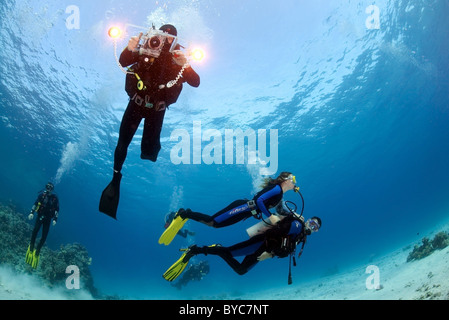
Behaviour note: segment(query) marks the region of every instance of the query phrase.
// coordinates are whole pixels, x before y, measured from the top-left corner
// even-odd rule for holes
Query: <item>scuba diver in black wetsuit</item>
[[[253,216],[259,219],[263,219],[268,218],[270,223],[273,225],[279,221],[279,217],[270,213],[269,209],[277,206],[283,198],[283,194],[290,190],[300,190],[296,186],[296,177],[289,172],[283,172],[275,179],[267,178],[263,186],[263,189],[254,196],[253,200],[242,199],[234,201],[230,205],[211,216],[189,210],[179,209],[171,224],[161,236],[158,243],[167,245],[170,244],[174,237],[188,219],[194,220],[216,228],[225,227]]]
[[[182,83],[186,82],[193,87],[199,87],[200,79],[198,75],[191,67],[176,41],[177,31],[175,27],[167,24],[163,26],[157,31],[153,28],[155,36],[149,37],[139,50],[139,42],[142,37],[142,33],[137,37],[132,37],[129,41],[128,45],[120,55],[119,63],[124,67],[131,66],[128,70],[125,89],[129,96],[130,100],[121,123],[117,145],[114,154],[114,166],[113,179],[103,192],[100,201],[99,210],[115,219],[119,200],[120,188],[120,182],[122,177],[121,170],[127,155],[127,151],[135,133],[143,118],[145,119],[141,144],[141,158],[156,162],[158,154],[161,148],[160,141],[160,135],[166,109],[172,104],[176,102],[182,89]]]
[[[51,192],[54,190],[54,186],[50,181],[46,186],[44,191],[40,193],[34,204],[28,217],[29,221],[34,218],[34,213],[37,213],[37,217],[26,255],[26,263],[30,265],[35,269],[36,269],[39,262],[40,251],[46,240],[49,231],[51,220],[53,220],[53,226],[55,226],[58,218],[59,208],[59,201],[57,195]],[[41,238],[36,248],[35,247],[35,242],[37,234],[42,226],[42,233]]]
[[[313,217],[305,222],[302,216],[292,213],[278,222],[278,224],[267,230],[263,233],[255,236],[246,241],[241,242],[229,247],[224,247],[220,245],[213,245],[200,247],[196,245],[191,246],[187,249],[181,251],[185,251],[178,261],[177,261],[164,273],[163,277],[168,281],[174,281],[183,271],[192,257],[199,254],[209,255],[216,255],[220,257],[238,274],[242,275],[246,273],[260,261],[276,256],[282,258],[289,256],[294,258],[294,253],[298,244],[303,243],[299,256],[301,255],[308,235],[318,231],[321,227],[321,219],[318,217]],[[245,256],[241,263],[234,257]],[[291,267],[290,265],[289,276],[289,284],[291,284]],[[294,259],[294,266],[296,264]]]
[[[192,265],[190,265],[188,269],[184,272],[182,278],[181,278],[173,285],[178,289],[182,289],[183,286],[187,286],[187,284],[191,281],[201,281],[208,274],[210,269],[209,264],[207,261],[200,261],[199,263]]]

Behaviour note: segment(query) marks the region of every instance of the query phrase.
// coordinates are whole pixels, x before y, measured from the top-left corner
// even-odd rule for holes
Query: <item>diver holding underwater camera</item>
[[[183,82],[187,82],[191,87],[198,87],[200,83],[200,77],[192,68],[177,41],[177,30],[173,25],[167,24],[156,30],[153,26],[145,35],[141,33],[137,36],[131,37],[127,46],[120,55],[119,62],[121,67],[128,67],[125,88],[130,100],[122,119],[120,127],[118,140],[114,155],[113,179],[103,192],[100,200],[99,211],[104,213],[115,219],[119,200],[121,175],[121,170],[127,155],[128,147],[142,119],[145,119],[141,144],[141,159],[149,160],[155,162],[161,148],[160,141],[160,135],[166,109],[172,104],[176,102],[182,90]]]

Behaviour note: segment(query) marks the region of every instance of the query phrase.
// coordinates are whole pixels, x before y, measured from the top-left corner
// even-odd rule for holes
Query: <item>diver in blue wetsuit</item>
[[[265,182],[261,191],[256,194],[252,200],[245,199],[237,200],[215,214],[211,216],[188,209],[179,209],[171,224],[162,235],[158,243],[168,245],[189,218],[194,220],[216,228],[226,227],[253,216],[259,219],[268,219],[272,226],[279,221],[279,217],[270,213],[269,209],[276,207],[280,203],[283,198],[283,194],[288,191],[296,188],[296,178],[291,172],[283,172],[275,179],[268,178]]]
[[[291,214],[284,218],[275,226],[267,230],[263,233],[255,236],[246,241],[241,242],[229,247],[224,247],[220,245],[205,246],[201,247],[194,245],[189,248],[184,250],[185,251],[181,258],[166,271],[163,276],[167,281],[172,281],[180,275],[192,257],[199,254],[209,255],[216,255],[220,257],[238,274],[242,275],[246,273],[260,261],[276,256],[282,258],[286,257],[294,253],[297,245],[302,242],[301,254],[308,235],[318,231],[321,227],[321,219],[318,217],[313,217],[305,222],[301,215]],[[234,257],[245,256],[241,263]]]

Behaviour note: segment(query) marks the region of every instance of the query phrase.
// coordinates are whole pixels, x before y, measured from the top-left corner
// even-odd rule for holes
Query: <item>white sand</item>
[[[61,287],[57,288],[49,288],[45,286],[41,279],[33,275],[17,273],[9,267],[1,264],[0,269],[0,300],[66,300],[70,299],[83,300],[88,300],[93,299],[90,294],[83,290],[74,290],[76,289],[69,290],[66,288]]]
[[[399,250],[370,263],[378,267],[380,290],[372,289],[367,289],[367,278],[369,286],[374,287],[373,270],[366,273],[367,265],[355,268],[351,271],[300,284],[280,290],[269,290],[255,294],[242,296],[241,299],[284,300],[388,300],[449,300],[449,247],[436,251],[424,259],[410,262],[405,262],[412,248],[405,251]]]

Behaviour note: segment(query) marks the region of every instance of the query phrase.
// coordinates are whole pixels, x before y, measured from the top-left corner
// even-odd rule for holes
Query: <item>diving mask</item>
[[[291,180],[293,184],[296,184],[296,177],[292,174],[290,174],[287,178],[286,180]]]
[[[49,184],[48,182],[45,188],[47,192],[52,192],[54,188],[54,187],[53,183],[49,182]]]
[[[309,228],[312,232],[317,232],[319,230],[320,226],[318,222],[314,219],[309,219],[306,221],[306,225],[308,229]]]
[[[300,193],[299,192],[300,188],[297,186],[296,185],[296,176],[295,176],[291,174],[290,174],[288,178],[287,179],[287,180],[291,180],[293,185],[294,185],[294,189],[293,187],[294,192]]]

